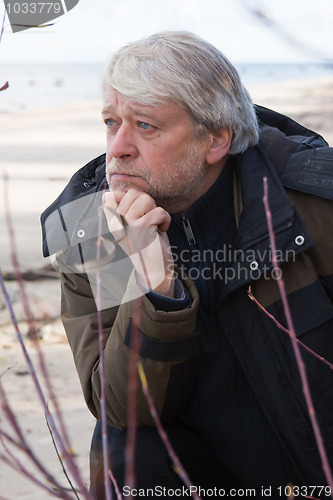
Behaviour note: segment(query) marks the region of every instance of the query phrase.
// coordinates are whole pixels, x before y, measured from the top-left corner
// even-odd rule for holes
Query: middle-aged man
[[[333,362],[333,228],[333,153],[323,138],[284,116],[264,108],[254,106],[234,67],[214,46],[189,33],[167,31],[123,47],[111,58],[104,81],[104,104],[102,113],[107,133],[107,151],[77,172],[57,200],[43,213],[44,255],[56,253],[61,273],[63,320],[87,404],[97,420],[91,451],[91,491],[94,497],[104,499],[101,445],[101,421],[98,328],[98,309],[103,322],[106,398],[111,467],[124,497],[136,493],[158,497],[162,490],[186,496],[155,427],[145,396],[139,387],[135,401],[137,432],[135,461],[137,490],[130,491],[124,477],[129,405],[129,368],[135,335],[140,339],[140,358],[157,411],[172,444],[194,484],[210,494],[233,494],[253,487],[257,497],[285,498],[293,484],[295,496],[330,496],[309,417],[290,339],[248,296],[249,286],[256,299],[281,323],[287,326],[276,281],[263,201],[263,180],[266,176],[279,260],[296,332],[302,342],[328,360]],[[302,352],[315,408],[329,460],[333,458],[333,374],[329,367],[306,351]]]

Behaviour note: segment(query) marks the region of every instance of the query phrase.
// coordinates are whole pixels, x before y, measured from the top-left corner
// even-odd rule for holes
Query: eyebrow
[[[136,108],[131,108],[132,112],[133,112],[133,116],[141,117],[146,118],[149,120],[153,120],[157,125],[162,125],[163,121],[155,114],[150,113],[142,110],[134,109]]]
[[[134,107],[131,106],[128,108],[135,118],[135,116],[145,117],[145,118],[153,120],[155,123],[160,124],[162,123],[160,119],[157,116],[150,113],[146,111],[138,109]],[[102,113],[101,111],[102,115],[103,115],[111,113],[112,114],[114,112],[112,106],[108,107],[103,108]]]
[[[101,112],[102,115],[110,113],[112,111],[108,108],[103,108]]]

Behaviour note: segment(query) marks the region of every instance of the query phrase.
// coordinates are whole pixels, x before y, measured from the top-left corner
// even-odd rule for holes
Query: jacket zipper
[[[184,213],[182,216],[182,221],[185,234],[189,245],[194,245],[196,244],[196,240],[194,234],[189,220]]]

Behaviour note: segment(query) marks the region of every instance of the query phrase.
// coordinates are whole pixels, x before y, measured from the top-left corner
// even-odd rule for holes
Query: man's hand
[[[174,265],[169,242],[166,232],[169,227],[171,220],[170,214],[161,207],[157,207],[154,200],[146,193],[133,189],[126,192],[122,191],[106,192],[103,197],[104,206],[103,206],[109,229],[122,248],[130,257],[137,272],[145,286],[150,289],[167,296],[174,297]]]

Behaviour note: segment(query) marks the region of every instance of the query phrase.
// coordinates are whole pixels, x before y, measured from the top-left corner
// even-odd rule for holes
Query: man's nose
[[[122,158],[126,156],[133,157],[133,158],[137,156],[137,150],[134,142],[134,138],[129,126],[123,123],[118,129],[115,135],[110,139],[109,148],[109,153],[110,157],[117,158]]]

